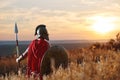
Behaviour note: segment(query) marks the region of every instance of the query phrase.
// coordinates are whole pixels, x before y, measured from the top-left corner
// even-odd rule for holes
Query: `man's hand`
[[[18,63],[21,61],[22,57],[23,56],[19,56],[16,60],[17,64]]]

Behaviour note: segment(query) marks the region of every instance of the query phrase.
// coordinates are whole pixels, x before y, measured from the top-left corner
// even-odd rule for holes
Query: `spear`
[[[16,47],[17,57],[19,57],[19,53],[18,40],[18,32],[17,23],[15,21],[15,26],[14,31],[16,35]],[[19,63],[18,61],[18,75],[22,75],[21,74],[20,61]]]
[[[14,31],[16,35],[16,45],[17,57],[19,57],[19,53],[18,42],[18,32],[17,23],[15,21],[15,29],[14,27],[15,30]]]

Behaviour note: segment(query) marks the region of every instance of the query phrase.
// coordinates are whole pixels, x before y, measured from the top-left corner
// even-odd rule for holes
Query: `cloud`
[[[10,7],[8,6],[15,2],[15,0],[0,0],[0,8]]]
[[[60,39],[62,36],[60,35],[64,34],[65,34],[64,36],[78,34],[80,28],[82,30],[80,25],[85,24],[84,23],[84,17],[82,16],[77,16],[81,13],[71,12],[64,11],[58,10],[53,10],[55,11],[49,10],[44,10],[37,8],[33,8],[28,11],[27,9],[23,9],[15,10],[17,9],[11,10],[7,10],[7,12],[2,12],[0,16],[0,21],[1,19],[0,25],[3,27],[0,27],[0,30],[1,28],[2,32],[0,32],[0,34],[2,34],[6,32],[9,32],[9,35],[11,32],[11,36],[13,34],[14,22],[17,21],[19,28],[20,32],[20,36],[21,38],[25,37],[24,39],[29,36],[34,34],[34,30],[37,25],[41,23],[42,23],[46,24],[50,34],[53,39],[55,35],[59,37],[60,36],[61,36]],[[26,35],[23,35],[23,33],[26,33]],[[81,24],[80,23],[81,21]],[[71,32],[72,31],[74,32]]]
[[[120,1],[118,0],[76,0],[74,1],[78,3],[74,4],[73,3],[73,7],[77,9],[78,10],[86,11],[87,10],[91,11],[102,10],[106,10],[104,11],[109,10],[119,10],[120,8]]]
[[[101,2],[103,0],[81,0],[79,1],[83,4],[94,4],[98,2]]]
[[[106,16],[107,15],[111,16],[111,15],[119,13],[118,11],[116,12],[108,11],[110,12],[102,11],[86,11],[88,10],[84,11],[76,11],[72,12],[74,11],[58,10],[47,10],[39,9],[38,7],[34,7],[28,10],[27,8],[22,9],[24,8],[15,9],[4,11],[0,13],[0,25],[3,25],[4,28],[6,25],[13,24],[15,21],[22,25],[24,28],[28,28],[31,25],[29,24],[33,24],[33,26],[35,26],[41,23],[45,23],[49,25],[50,26],[51,26],[50,30],[55,30],[54,27],[55,26],[57,25],[59,29],[58,29],[59,31],[61,27],[65,27],[68,28],[69,26],[70,30],[74,25],[79,25],[79,27],[83,27],[82,26],[86,27],[90,25],[90,21],[89,23],[86,19],[90,16],[99,15],[101,14]],[[24,26],[25,24],[27,26],[25,27]],[[120,16],[119,14],[116,16]],[[113,13],[110,13],[111,12]]]

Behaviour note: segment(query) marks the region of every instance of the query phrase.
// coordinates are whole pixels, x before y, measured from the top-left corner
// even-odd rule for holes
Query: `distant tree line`
[[[97,42],[91,45],[93,46],[90,46],[90,49],[101,49],[110,50],[119,51],[120,49],[120,32],[116,35],[116,39],[111,39],[108,41],[104,43],[101,43]]]

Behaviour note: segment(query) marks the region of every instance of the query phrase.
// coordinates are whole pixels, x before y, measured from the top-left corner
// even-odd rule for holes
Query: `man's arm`
[[[21,54],[16,60],[17,63],[21,61],[23,59],[27,57],[28,49],[30,48],[27,48],[24,53]]]

